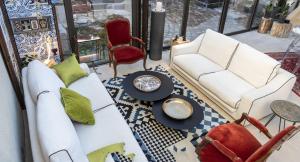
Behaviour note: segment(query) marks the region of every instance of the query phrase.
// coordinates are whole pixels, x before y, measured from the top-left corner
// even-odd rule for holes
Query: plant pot
[[[268,18],[262,17],[262,18],[259,25],[258,32],[261,33],[268,33],[266,32],[270,31],[270,30],[272,26],[272,22],[273,24],[272,18]]]
[[[288,36],[292,28],[292,24],[288,23],[281,23],[277,21],[273,23],[270,34],[273,36],[277,37],[281,37],[281,38],[285,37],[289,37]]]

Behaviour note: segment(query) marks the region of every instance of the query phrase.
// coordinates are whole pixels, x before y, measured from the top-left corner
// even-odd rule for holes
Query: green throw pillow
[[[95,124],[95,120],[91,105],[91,103],[89,99],[81,95],[74,91],[67,88],[61,88],[60,90],[62,101],[65,111],[72,120],[80,123],[85,124],[93,125]]]
[[[75,55],[72,55],[61,63],[54,66],[53,65],[53,69],[57,72],[58,76],[59,76],[66,86],[68,86],[73,82],[83,77],[87,76],[87,74],[85,71],[81,69],[79,64],[78,63],[76,58]]]

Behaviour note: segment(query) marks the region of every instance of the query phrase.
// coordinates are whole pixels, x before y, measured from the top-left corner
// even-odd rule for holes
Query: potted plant
[[[258,30],[259,33],[266,33],[271,29],[272,25],[272,17],[273,9],[273,5],[274,4],[270,3],[265,7],[264,12],[264,14],[260,22]]]
[[[288,17],[289,6],[290,5],[286,4],[282,6],[278,6],[279,8],[279,12],[277,16],[278,18],[278,22],[281,23],[288,23],[286,20],[287,15]]]

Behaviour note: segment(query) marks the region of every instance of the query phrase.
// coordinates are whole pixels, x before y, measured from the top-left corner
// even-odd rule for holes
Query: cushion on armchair
[[[256,151],[261,145],[256,139],[246,128],[241,125],[234,123],[229,123],[231,124],[226,124],[216,127],[209,131],[210,132],[206,135],[213,139],[218,141],[231,150],[239,157],[244,161]],[[225,156],[225,155],[218,151],[215,147],[210,144],[209,145],[203,148],[198,154],[200,154],[201,161],[206,162],[231,162],[231,160]]]
[[[277,72],[280,67],[280,63],[274,59],[249,46],[245,44],[240,44],[235,53],[229,66],[228,70],[232,72],[240,77],[249,83],[257,88],[261,87],[265,85],[276,76]]]
[[[217,64],[223,67],[224,69],[228,67],[229,62],[232,57],[233,54],[239,43],[238,41],[233,39],[229,37],[209,29],[207,29],[204,36],[199,49],[199,53],[212,61]]]

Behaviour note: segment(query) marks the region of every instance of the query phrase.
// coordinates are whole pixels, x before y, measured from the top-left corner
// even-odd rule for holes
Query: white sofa
[[[31,145],[33,158],[35,162],[67,162],[71,161],[76,162],[83,162],[88,161],[86,155],[91,152],[108,145],[123,142],[125,143],[125,152],[135,154],[133,161],[140,162],[146,162],[147,159],[126,122],[121,115],[112,99],[104,86],[95,73],[90,73],[86,64],[80,64],[81,68],[85,70],[89,75],[74,82],[68,88],[73,90],[90,99],[96,122],[95,125],[84,125],[72,122],[66,114],[60,101],[59,88],[65,86],[57,76],[54,71],[50,69],[38,61],[34,61],[22,70],[23,80],[23,86],[28,118]],[[110,154],[105,161],[109,162],[114,161]]]
[[[240,118],[241,114],[245,112],[259,119],[260,119],[272,113],[268,105],[274,100],[283,99],[287,99],[296,80],[294,75],[280,68],[280,63],[268,56],[260,52],[249,46],[222,34],[207,29],[205,33],[199,36],[193,41],[189,43],[173,46],[171,53],[171,68],[178,73],[208,97],[232,117],[236,119]]]

